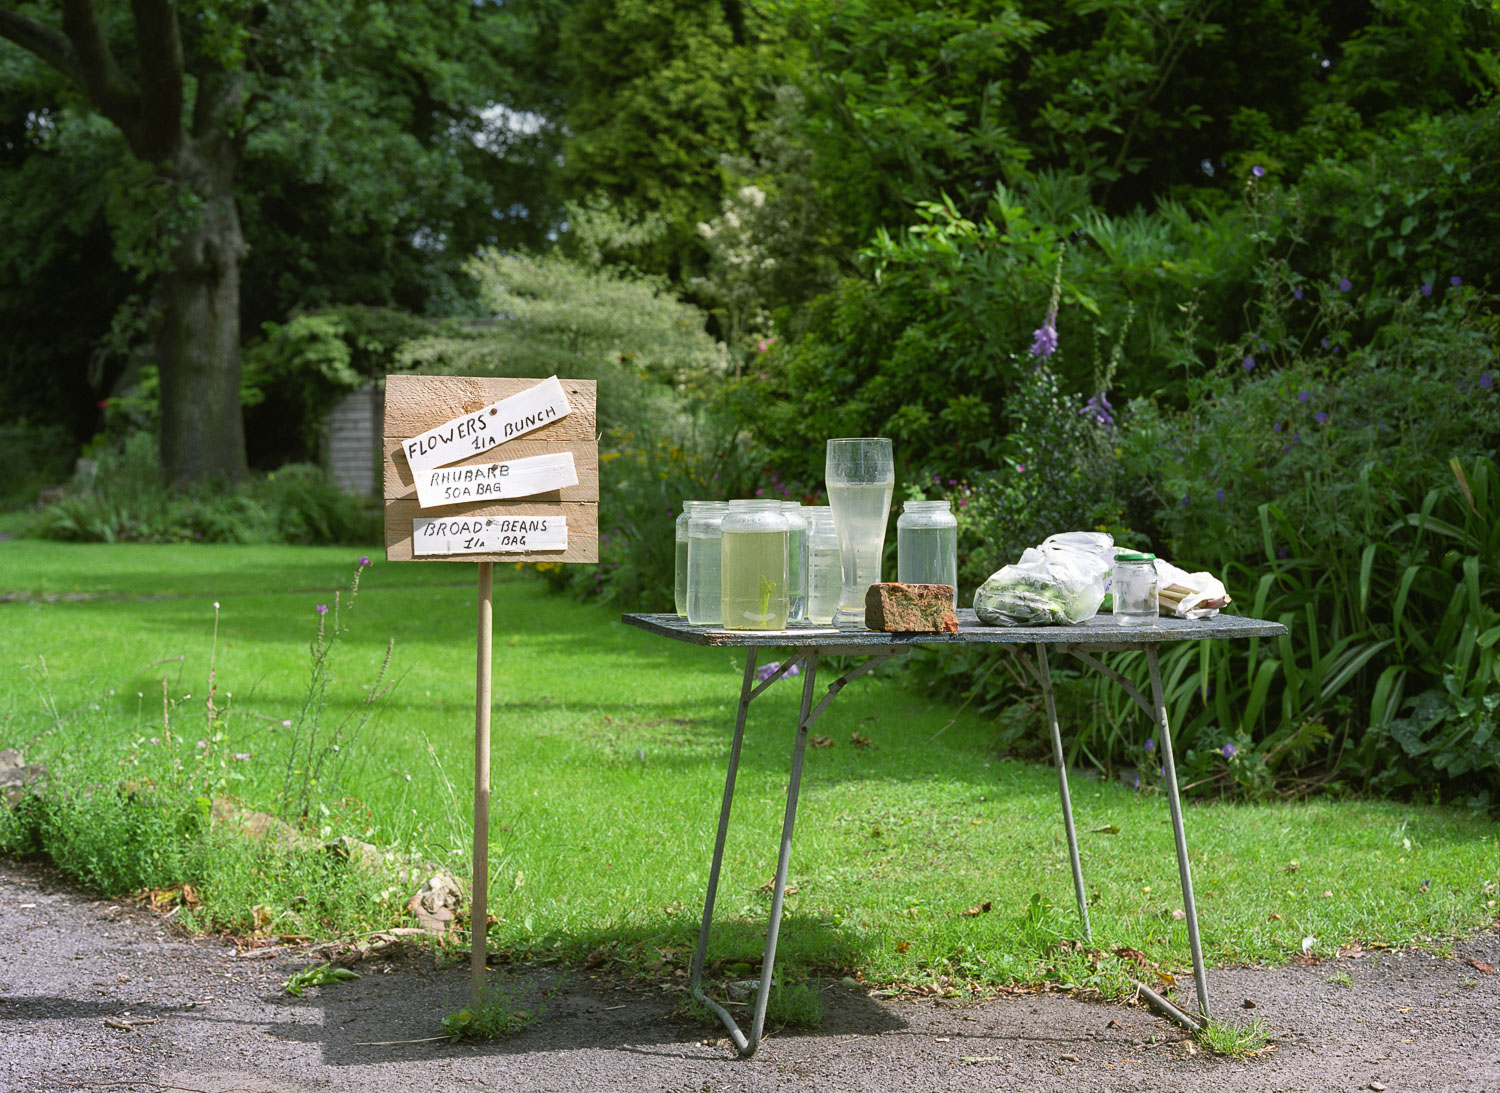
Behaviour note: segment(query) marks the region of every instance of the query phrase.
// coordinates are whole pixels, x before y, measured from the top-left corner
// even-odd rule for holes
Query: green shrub
[[[128,435],[119,451],[103,451],[91,479],[75,481],[62,499],[41,509],[31,520],[30,531],[39,537],[71,541],[116,542],[182,542],[332,544],[367,544],[380,539],[380,514],[339,490],[318,466],[290,465],[236,489],[197,488],[171,491],[161,481],[154,438],[147,431]]]

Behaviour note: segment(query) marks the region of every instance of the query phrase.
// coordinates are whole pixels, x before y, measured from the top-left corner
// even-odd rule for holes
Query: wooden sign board
[[[597,562],[599,477],[595,381],[552,378],[526,379],[393,375],[387,377],[383,442],[386,556],[388,561]]]

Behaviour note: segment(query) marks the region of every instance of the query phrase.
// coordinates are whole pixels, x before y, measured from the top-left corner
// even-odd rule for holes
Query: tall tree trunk
[[[248,477],[240,393],[240,269],[246,250],[233,192],[241,148],[239,124],[244,79],[240,72],[210,71],[201,73],[191,129],[177,145],[163,171],[175,186],[191,194],[197,207],[192,227],[171,248],[171,265],[158,286],[157,360],[161,386],[161,468],[169,485],[208,481],[240,482]]]
[[[240,396],[240,267],[245,247],[233,194],[233,150],[214,149],[220,162],[207,162],[203,148],[195,141],[186,146],[179,157],[179,184],[188,187],[202,203],[198,221],[172,251],[173,268],[163,275],[157,291],[160,318],[156,341],[161,390],[161,467],[169,485],[212,480],[238,482],[248,477]]]

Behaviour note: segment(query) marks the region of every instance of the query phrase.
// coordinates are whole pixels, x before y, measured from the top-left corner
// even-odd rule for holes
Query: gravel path
[[[362,978],[288,997],[279,985],[308,961],[287,953],[246,960],[220,942],[179,938],[157,915],[80,895],[50,869],[0,860],[0,1090],[191,1090],[206,1093],[287,1093],[308,1090],[492,1090],[564,1093],[607,1091],[694,1093],[777,1090],[1025,1091],[1031,1093],[1388,1090],[1500,1091],[1500,976],[1469,964],[1500,965],[1500,929],[1459,943],[1448,956],[1419,951],[1371,953],[1314,966],[1232,969],[1209,973],[1211,995],[1224,1013],[1264,1017],[1276,1032],[1273,1047],[1251,1060],[1208,1057],[1172,1025],[1139,1008],[1083,1002],[1054,994],[1021,993],[974,1005],[875,999],[832,982],[824,988],[826,1019],[820,1031],[772,1035],[750,1061],[737,1060],[722,1035],[673,1015],[677,994],[582,970],[512,972],[509,981],[542,1010],[539,1022],[509,1040],[481,1046],[386,1042],[434,1036],[440,1019],[467,996],[467,965],[436,968],[430,953],[362,962]]]

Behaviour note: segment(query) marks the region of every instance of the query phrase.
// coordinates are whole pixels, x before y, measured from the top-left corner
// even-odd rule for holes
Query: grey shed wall
[[[374,386],[368,386],[348,393],[335,404],[329,415],[327,426],[325,457],[332,480],[344,492],[360,497],[381,497],[381,423],[383,419],[383,393]]]

